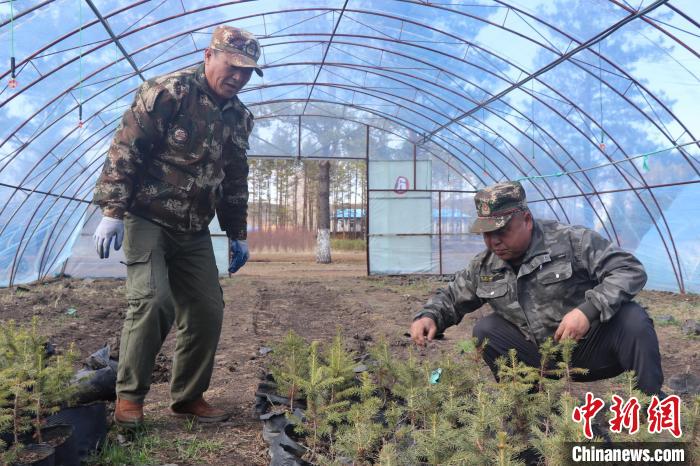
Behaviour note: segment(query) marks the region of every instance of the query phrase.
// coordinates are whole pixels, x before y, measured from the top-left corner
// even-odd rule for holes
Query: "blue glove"
[[[113,238],[114,240],[114,249],[119,250],[123,241],[124,233],[124,224],[122,220],[105,216],[103,216],[93,235],[93,238],[97,252],[100,258],[109,258],[109,251]]]
[[[234,273],[240,269],[249,259],[249,254],[247,242],[246,240],[238,240],[230,239],[231,258],[231,262],[228,270],[230,273]]]

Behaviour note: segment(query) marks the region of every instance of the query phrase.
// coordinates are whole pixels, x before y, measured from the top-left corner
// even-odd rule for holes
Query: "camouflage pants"
[[[141,403],[149,390],[156,357],[172,325],[176,325],[176,344],[171,377],[171,397],[174,404],[196,399],[208,389],[221,328],[224,304],[211,239],[207,231],[196,234],[179,233],[159,226],[142,218],[127,214],[124,219],[125,227],[124,250],[127,268],[127,291],[128,309],[121,336],[117,389],[118,397]]]

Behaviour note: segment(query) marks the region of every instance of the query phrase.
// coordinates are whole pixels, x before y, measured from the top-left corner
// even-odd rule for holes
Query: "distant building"
[[[442,231],[443,233],[462,234],[469,234],[469,227],[473,220],[473,216],[469,213],[457,208],[444,207],[439,210],[435,208],[432,211],[433,231]]]
[[[335,228],[334,232],[355,233],[359,233],[363,231],[365,211],[364,209],[352,208],[347,208],[345,209],[336,209],[333,218]]]

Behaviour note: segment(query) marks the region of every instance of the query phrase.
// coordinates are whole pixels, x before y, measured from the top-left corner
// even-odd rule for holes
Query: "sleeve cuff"
[[[595,306],[591,303],[587,301],[577,307],[585,314],[588,319],[590,323],[596,320],[599,320],[600,316],[600,311],[594,307]]]
[[[245,230],[236,230],[232,231],[227,231],[226,233],[229,239],[234,240],[247,240],[247,231]]]
[[[103,216],[109,217],[117,219],[123,219],[126,210],[120,207],[112,206],[108,206],[104,208],[103,208],[102,212]]]

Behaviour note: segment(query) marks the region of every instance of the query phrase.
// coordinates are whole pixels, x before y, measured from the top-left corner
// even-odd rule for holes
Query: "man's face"
[[[533,222],[532,217],[529,211],[516,213],[504,227],[492,232],[483,233],[483,238],[487,248],[504,261],[514,261],[522,257],[528,249],[532,234]]]
[[[230,62],[230,56],[228,53],[211,49],[205,49],[205,73],[208,85],[220,99],[230,99],[240,91],[250,80],[253,68],[244,68],[232,65]]]

